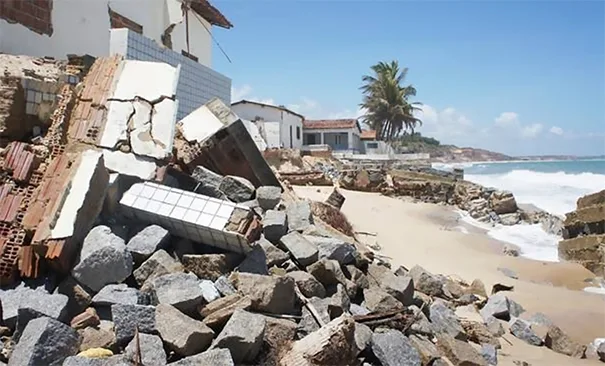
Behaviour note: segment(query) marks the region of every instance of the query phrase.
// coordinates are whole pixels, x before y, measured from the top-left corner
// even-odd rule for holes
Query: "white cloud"
[[[519,124],[518,114],[514,112],[502,112],[495,120],[495,124],[498,126],[504,127],[511,126],[518,126]]]
[[[532,138],[537,136],[542,130],[543,128],[542,124],[538,123],[536,123],[531,125],[523,127],[521,131],[521,136],[528,138]]]
[[[249,84],[245,84],[240,87],[233,86],[231,90],[231,98],[232,102],[236,102],[244,99],[261,103],[268,104],[275,104],[275,100],[272,98],[264,98],[256,96],[252,94],[253,89]]]
[[[556,126],[552,126],[549,131],[550,133],[561,136],[564,132],[562,128]]]
[[[463,136],[472,131],[473,124],[471,120],[463,114],[454,108],[450,107],[444,109],[440,111],[429,105],[426,104],[421,107],[422,110],[417,112],[415,116],[420,119],[423,123],[420,129],[424,135],[434,137],[441,140],[444,139],[451,141],[453,136]]]

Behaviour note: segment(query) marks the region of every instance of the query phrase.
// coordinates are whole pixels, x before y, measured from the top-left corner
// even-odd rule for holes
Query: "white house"
[[[233,111],[241,118],[255,123],[258,127],[262,136],[265,140],[268,148],[289,148],[300,149],[303,144],[303,116],[282,106],[275,106],[257,102],[245,100],[242,100],[231,104]]]
[[[64,60],[68,54],[100,56],[110,55],[110,29],[127,28],[159,43],[206,66],[211,67],[212,58],[211,52],[212,48],[211,29],[213,25],[229,29],[232,25],[221,12],[205,0],[6,0],[0,0],[0,52],[36,56],[48,56]]]
[[[331,120],[305,120],[303,123],[303,145],[307,146],[314,145],[328,145],[333,151],[341,153],[359,153],[362,148],[360,137],[361,131],[360,125],[357,119],[333,119]]]

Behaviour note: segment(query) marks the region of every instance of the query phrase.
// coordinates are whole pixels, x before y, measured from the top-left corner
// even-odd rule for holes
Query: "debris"
[[[125,350],[125,358],[136,362],[136,355],[138,351],[141,356],[141,365],[158,366],[167,365],[166,357],[161,338],[157,336],[143,333],[139,333],[138,339],[133,339],[128,345]]]
[[[414,346],[412,342],[399,331],[395,330],[385,330],[387,331],[374,333],[372,337],[372,350],[374,354],[383,366],[421,366],[421,360],[420,355]]]
[[[67,296],[68,300],[67,307],[67,313],[70,315],[78,314],[85,310],[92,302],[92,296],[71,276],[69,276],[60,283],[53,293]],[[4,312],[6,312],[6,306],[4,303]]]
[[[222,296],[228,296],[233,294],[237,292],[236,291],[229,281],[226,276],[220,276],[214,283],[215,288],[219,291]]]
[[[183,265],[172,257],[164,250],[161,249],[157,251],[138,268],[133,272],[133,276],[140,287],[147,281],[163,275],[183,271]]]
[[[248,296],[252,302],[252,309],[258,311],[276,314],[291,314],[295,312],[296,307],[295,280],[289,277],[276,277],[234,272],[229,279],[236,289],[241,293]]]
[[[313,236],[309,236],[305,235],[304,237],[317,246],[318,250],[318,259],[324,259],[337,260],[342,265],[346,265],[354,262],[356,249],[354,245],[343,241],[339,239]]]
[[[268,268],[275,266],[280,266],[289,259],[289,254],[276,247],[265,238],[261,238],[257,243],[257,245],[260,245],[263,249],[266,255],[267,262],[266,264]]]
[[[104,348],[111,349],[115,346],[116,340],[114,332],[114,323],[109,321],[101,320],[99,325],[96,327],[87,327],[78,331],[82,339],[82,342],[80,346],[80,351],[85,351],[92,348]]]
[[[266,325],[265,317],[259,315],[250,313],[243,310],[236,310],[228,321],[223,330],[217,337],[211,347],[212,349],[221,348],[228,348],[235,363],[249,362],[253,362],[256,358],[261,349]]]
[[[202,291],[202,296],[205,302],[209,303],[221,297],[220,293],[219,292],[212,281],[208,280],[200,280],[199,285],[198,285]]]
[[[240,264],[237,268],[237,271],[245,273],[250,273],[264,275],[268,275],[267,261],[267,257],[265,252],[263,248],[259,245],[255,245],[253,249],[249,252],[247,254],[246,258]]]
[[[13,329],[19,323],[20,328],[24,329],[29,319],[24,319],[25,311],[34,318],[45,316],[62,321],[67,315],[67,310],[68,300],[67,296],[60,294],[49,295],[44,289],[39,289],[33,290],[24,286],[20,286],[14,289],[4,290],[0,290],[1,308],[1,313],[4,324]]]
[[[214,281],[218,279],[218,278],[231,272],[235,266],[239,257],[233,254],[188,254],[183,256],[183,263],[185,270],[195,274],[198,277],[202,279],[208,279]]]
[[[530,323],[522,319],[518,318],[512,318],[509,323],[510,329],[511,334],[520,339],[531,345],[537,346],[541,346],[543,344],[543,340],[532,330]]]
[[[170,366],[235,366],[231,353],[228,349],[220,348],[212,349],[202,353],[192,356],[184,358],[176,362],[170,364]]]
[[[331,205],[336,208],[340,210],[345,201],[345,197],[341,194],[337,188],[334,188],[332,192],[326,201],[326,203]]]
[[[193,273],[173,273],[157,277],[152,280],[153,296],[155,301],[159,304],[170,304],[186,314],[193,314],[198,306],[203,300],[203,292],[199,285],[199,280]]]
[[[191,177],[197,181],[199,185],[195,190],[195,192],[208,196],[220,199],[227,199],[226,195],[220,191],[220,187],[223,177],[206,168],[202,166],[197,166],[192,172]]]
[[[558,327],[554,325],[551,325],[546,335],[544,342],[546,346],[556,352],[567,355],[571,357],[579,358],[583,358],[586,350],[586,346],[578,344],[574,341],[565,333]]]
[[[111,306],[112,319],[114,323],[115,329],[116,342],[123,345],[129,342],[135,335],[137,329],[141,332],[151,334],[157,333],[155,315],[155,309],[153,306],[116,304]]]
[[[366,300],[361,304],[372,312],[378,312],[387,311],[395,309],[403,309],[403,304],[392,296],[386,292],[380,289],[373,287],[363,290],[364,299]]]
[[[251,182],[244,178],[236,176],[230,176],[228,175],[223,178],[219,187],[219,190],[223,192],[231,201],[238,202],[242,202],[247,201],[251,199],[255,192],[255,187]]]
[[[281,199],[281,195],[282,191],[280,187],[272,186],[262,186],[257,188],[256,193],[256,198],[261,208],[266,211],[268,210],[272,210],[280,203]]]
[[[280,239],[286,234],[288,230],[288,226],[286,212],[284,211],[268,210],[265,214],[263,221],[263,233],[265,238],[269,241],[273,243],[279,243]]]
[[[129,240],[126,246],[127,250],[131,253],[135,263],[142,263],[164,245],[170,236],[168,231],[160,226],[156,225],[149,225]]]
[[[454,338],[464,341],[466,341],[466,334],[463,328],[455,314],[443,301],[435,301],[430,307],[430,319],[437,333],[445,333]]]
[[[443,295],[443,282],[436,276],[435,276],[420,266],[416,265],[411,269],[409,274],[413,278],[414,288],[419,291],[431,296],[442,297]]]
[[[326,295],[326,291],[323,285],[312,275],[306,272],[302,271],[294,271],[287,274],[287,275],[295,280],[297,286],[305,297],[315,297],[324,298]]]
[[[168,348],[180,356],[190,356],[205,350],[211,343],[215,335],[214,331],[203,323],[193,319],[184,314],[174,307],[166,304],[160,304],[155,308],[156,327],[160,336]]]
[[[440,333],[437,337],[438,341],[437,345],[439,350],[455,365],[482,366],[487,366],[487,363],[483,357],[468,343],[454,338],[444,333]]]
[[[89,308],[82,313],[74,317],[70,322],[70,326],[75,329],[80,329],[93,326],[92,327],[96,326],[100,324],[100,320],[95,309],[93,308]]]
[[[495,346],[491,344],[482,344],[480,352],[483,358],[484,358],[488,365],[492,366],[496,366],[498,364],[497,357],[497,351]]]
[[[310,203],[307,201],[291,202],[287,207],[288,226],[290,231],[303,231],[313,224],[313,220]]]
[[[292,232],[280,238],[280,242],[292,255],[302,266],[307,266],[312,264],[318,260],[318,251],[317,247],[310,242],[302,235],[297,232]]]
[[[252,302],[249,296],[242,296],[236,293],[237,294],[230,295],[224,298],[219,299],[207,305],[201,309],[200,314],[204,318],[203,323],[214,329],[217,329],[223,326],[230,318],[235,311],[239,309],[244,310],[249,310],[252,306]]]
[[[419,353],[423,365],[432,365],[432,361],[439,359],[441,356],[437,348],[430,340],[423,336],[415,335],[410,335],[409,339]]]
[[[93,304],[99,306],[110,306],[114,304],[136,305],[140,303],[141,294],[137,289],[129,287],[125,284],[110,284],[102,288],[92,299]]]

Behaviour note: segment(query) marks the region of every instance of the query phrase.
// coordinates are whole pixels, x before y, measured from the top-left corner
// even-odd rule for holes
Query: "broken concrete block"
[[[280,239],[288,232],[288,226],[286,212],[284,211],[269,210],[265,212],[263,220],[263,234],[265,238],[269,241],[273,243],[279,243]]]
[[[396,310],[403,309],[404,307],[402,303],[386,292],[378,288],[374,287],[370,287],[369,289],[363,289],[364,301],[362,305],[372,312],[376,312]]]
[[[272,210],[280,203],[281,199],[281,188],[274,186],[260,186],[256,191],[256,198],[260,206],[264,210]]]
[[[46,317],[42,317],[30,321],[23,332],[19,342],[15,347],[9,360],[9,366],[16,366],[57,365],[61,365],[64,359],[77,353],[81,341],[77,332],[70,327],[56,320]]]
[[[275,246],[273,244],[263,237],[255,244],[261,246],[265,252],[266,258],[266,263],[268,268],[275,266],[280,266],[290,258],[288,254]]]
[[[439,350],[455,365],[483,366],[487,366],[487,363],[480,353],[468,343],[454,338],[445,333],[439,333],[437,336],[438,341],[437,345]]]
[[[518,318],[512,318],[509,323],[510,329],[511,334],[520,339],[531,345],[538,346],[542,346],[543,342],[542,338],[537,335],[531,327],[530,323],[522,319]]]
[[[302,266],[306,266],[310,265],[318,260],[318,251],[317,247],[310,242],[297,232],[292,232],[280,238],[280,242],[292,255]]]
[[[128,342],[134,337],[136,328],[138,328],[139,332],[151,334],[156,333],[155,309],[153,306],[116,304],[111,306],[112,318],[114,323],[116,340],[118,344],[124,344]]]
[[[442,301],[435,301],[430,307],[430,319],[437,333],[445,333],[457,339],[466,341],[466,334],[455,313]]]
[[[162,366],[167,364],[166,355],[163,346],[161,338],[157,336],[143,333],[139,333],[138,338],[138,343],[136,337],[129,343],[125,350],[125,358],[132,361],[138,360],[138,352],[140,352],[142,365],[157,366]]]
[[[220,293],[219,292],[212,281],[208,280],[200,280],[198,285],[202,291],[202,296],[205,302],[209,303],[221,297]]]
[[[0,297],[3,323],[9,327],[14,328],[19,322],[21,329],[24,329],[30,319],[45,316],[62,321],[66,320],[67,314],[68,299],[66,295],[58,294],[49,295],[44,289],[38,289],[34,290],[24,286],[20,286],[14,289],[4,290],[0,290]],[[24,317],[19,321],[19,312],[25,310],[31,315],[26,318]],[[22,313],[22,316],[26,314]]]
[[[307,201],[301,201],[297,202],[293,202],[289,204],[286,211],[287,215],[288,226],[290,231],[303,231],[313,224],[312,212],[310,203]]]
[[[220,276],[230,273],[238,262],[239,256],[232,254],[202,254],[200,255],[194,254],[183,255],[183,264],[186,270],[193,273],[201,279],[208,279],[213,281],[217,280]]]
[[[169,349],[181,356],[191,356],[204,350],[211,344],[215,332],[203,323],[187,316],[171,305],[161,304],[156,307],[155,313],[157,330],[162,339]]]
[[[259,245],[255,245],[251,251],[247,253],[246,258],[240,264],[237,268],[238,272],[268,275],[267,260],[266,254],[263,248]]]
[[[203,318],[204,316],[203,323],[214,329],[222,327],[230,318],[236,310],[247,310],[251,308],[252,302],[249,296],[242,296],[236,293],[237,294],[230,295],[224,298],[219,299],[207,305],[200,310],[200,314]]]
[[[78,261],[72,270],[72,274],[75,279],[95,292],[99,291],[106,285],[112,283],[118,283],[124,281],[132,272],[133,266],[131,253],[127,251],[123,240],[112,233],[109,227],[105,226],[97,226],[91,230],[84,240],[80,256]]]
[[[157,277],[151,281],[152,290],[152,295],[156,303],[161,304],[167,304],[172,305],[181,311],[187,314],[193,314],[197,307],[203,300],[203,294],[202,290],[199,286],[199,279],[192,273],[173,273]]]
[[[116,342],[116,338],[114,332],[114,323],[110,321],[101,320],[99,325],[96,327],[88,327],[78,330],[78,332],[82,340],[80,347],[80,351],[85,351],[92,348],[104,348],[109,349],[113,348]]]
[[[230,350],[234,363],[253,362],[256,358],[261,349],[266,325],[265,318],[261,315],[254,314],[241,310],[236,310],[228,321],[223,330],[217,337],[211,346],[213,349],[220,348],[226,348]]]
[[[184,358],[176,362],[170,364],[170,366],[235,366],[231,353],[228,349],[219,348],[217,349],[212,349],[202,353],[192,356]]]
[[[141,286],[148,280],[167,274],[184,271],[183,265],[172,257],[164,250],[158,250],[138,268],[134,271],[133,275],[138,285]]]
[[[226,276],[220,276],[214,283],[214,285],[218,291],[219,291],[222,296],[228,296],[233,294],[237,292],[236,291],[229,281]]]
[[[131,253],[135,263],[142,263],[165,244],[171,236],[168,231],[160,226],[156,225],[149,225],[130,239],[126,247],[129,252]]]
[[[280,360],[280,364],[284,365],[301,366],[326,365],[349,365],[354,364],[358,351],[355,340],[355,323],[350,316],[344,315],[333,320],[318,330],[295,342],[290,350],[283,355]]]
[[[372,350],[374,354],[383,366],[420,366],[421,362],[420,355],[410,340],[399,331],[395,330],[386,330],[388,331],[374,333],[371,342]]]
[[[306,272],[302,271],[294,271],[288,273],[287,276],[293,278],[301,292],[304,296],[308,298],[313,297],[317,297],[322,298],[326,296],[326,291],[323,285],[312,275]]]
[[[217,174],[210,170],[202,166],[198,166],[192,171],[191,177],[197,181],[200,185],[194,190],[198,193],[212,197],[220,199],[227,199],[226,195],[220,190],[220,185],[223,178],[221,175]]]
[[[438,297],[442,297],[444,293],[443,292],[443,286],[444,284],[441,279],[420,266],[416,265],[411,269],[409,274],[413,278],[414,284],[415,289],[428,295]]]
[[[238,202],[242,202],[250,200],[253,196],[255,191],[255,187],[251,182],[244,178],[237,176],[225,176],[222,180],[219,188],[231,201]]]
[[[245,295],[249,296],[252,302],[252,309],[263,312],[278,314],[291,314],[295,312],[296,306],[295,282],[293,278],[287,277],[276,277],[234,272],[229,278],[231,282],[237,290]]]
[[[134,305],[139,304],[141,296],[140,291],[125,284],[111,284],[102,288],[92,299],[94,305],[99,306],[110,306],[114,304],[127,304]]]

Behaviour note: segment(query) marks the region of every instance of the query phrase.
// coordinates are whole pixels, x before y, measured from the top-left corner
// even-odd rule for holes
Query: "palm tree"
[[[377,138],[384,140],[391,140],[405,130],[410,129],[412,133],[417,125],[421,125],[422,121],[414,116],[414,112],[420,110],[421,103],[415,102],[409,102],[409,98],[416,95],[416,90],[412,85],[402,86],[408,71],[407,67],[400,71],[397,60],[390,63],[381,62],[371,67],[374,75],[366,75],[362,77],[363,84],[361,88],[363,95],[363,102],[359,105],[368,112],[361,118],[372,128],[377,131]]]

